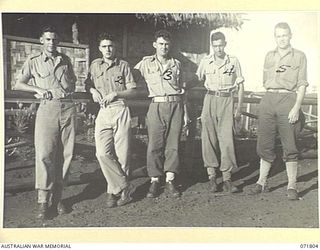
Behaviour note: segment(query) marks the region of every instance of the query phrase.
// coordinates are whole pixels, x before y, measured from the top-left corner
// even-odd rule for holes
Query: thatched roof
[[[156,26],[162,26],[166,28],[168,27],[177,28],[187,28],[191,26],[206,27],[212,29],[216,29],[222,27],[234,28],[238,30],[244,22],[243,14],[239,13],[156,13],[158,14],[152,13],[146,14],[136,14],[136,17],[145,21],[153,23]]]

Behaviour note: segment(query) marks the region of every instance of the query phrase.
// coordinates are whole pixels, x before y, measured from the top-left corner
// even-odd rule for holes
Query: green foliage
[[[221,27],[234,28],[238,30],[242,25],[245,20],[246,20],[241,13],[150,13],[146,14],[136,14],[136,17],[145,21],[154,23],[155,26],[171,27],[184,28],[188,28],[192,26],[205,27],[212,29],[216,29]]]
[[[13,124],[14,128],[18,133],[22,134],[26,133],[29,127],[30,127],[30,123],[33,118],[33,116],[31,112],[25,109],[19,109],[21,110],[17,110],[13,116]]]
[[[10,110],[11,114],[11,122],[13,129],[15,129],[19,134],[23,134],[27,132],[34,122],[35,116],[35,109],[34,105],[31,104],[29,108],[23,107],[23,103],[18,103],[18,109],[12,109]]]

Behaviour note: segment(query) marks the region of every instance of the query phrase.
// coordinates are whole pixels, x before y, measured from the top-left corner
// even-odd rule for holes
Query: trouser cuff
[[[231,180],[231,172],[227,171],[226,172],[222,172],[222,175],[223,181],[227,181]]]
[[[39,189],[38,192],[38,203],[48,203],[50,199],[51,191],[49,190],[43,190]]]
[[[166,172],[166,182],[169,182],[174,180],[175,178],[175,173],[173,172]]]
[[[207,169],[208,178],[211,179],[216,178],[216,169],[212,167],[206,167]]]
[[[151,183],[154,182],[159,182],[159,177],[151,177]]]

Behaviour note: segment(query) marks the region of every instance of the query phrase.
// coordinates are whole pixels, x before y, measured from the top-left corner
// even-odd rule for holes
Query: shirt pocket
[[[180,70],[176,68],[169,69],[171,70],[172,74],[166,75],[169,76],[170,76],[168,82],[175,91],[176,89],[176,91],[180,89],[179,83],[180,77]]]
[[[224,82],[223,80],[223,83],[226,85],[231,85],[235,82],[236,76],[236,69],[234,64],[229,64],[225,66],[222,72]],[[228,86],[224,86],[222,87],[226,87]]]
[[[125,81],[123,75],[122,76],[119,72],[119,74],[114,74],[116,75],[111,76],[112,86],[111,86],[114,91],[120,91],[125,90]]]
[[[161,70],[155,69],[149,69],[146,74],[145,77],[145,79],[148,85],[152,85],[159,84],[161,82],[160,71]]]
[[[50,78],[51,74],[51,72],[45,69],[40,69],[36,68],[32,70],[31,73],[33,75],[34,79],[33,84],[42,88],[47,89],[52,87],[51,84]]]
[[[281,75],[281,79],[282,79],[291,83],[296,83],[298,79],[299,69],[300,69],[300,65],[296,63],[292,63],[294,64],[288,65],[291,67],[286,67],[286,68],[285,72]]]
[[[37,78],[40,79],[44,79],[48,78],[51,74],[50,71],[44,69],[38,70],[40,69],[34,69],[32,73],[33,76],[37,79]]]
[[[275,61],[267,61],[264,65],[264,69],[269,69],[275,66]]]
[[[100,79],[104,74],[104,72],[102,71],[98,72],[94,72],[93,74],[93,78],[96,79]]]
[[[216,82],[215,81],[217,77],[217,69],[216,69],[212,67],[207,67],[205,70],[204,76],[205,74],[206,81],[212,82]]]
[[[93,72],[92,75],[95,87],[97,87],[99,89],[103,87],[103,78],[104,72],[102,71],[95,71],[97,72]]]

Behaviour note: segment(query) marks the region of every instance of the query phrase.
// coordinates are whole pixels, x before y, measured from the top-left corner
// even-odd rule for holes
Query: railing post
[[[249,127],[250,123],[249,125],[250,121],[250,117],[246,116],[245,125],[246,132],[247,131],[249,131]],[[247,113],[251,113],[251,103],[247,103],[246,111]],[[252,96],[252,94],[250,94],[249,93],[248,98],[251,98]]]

